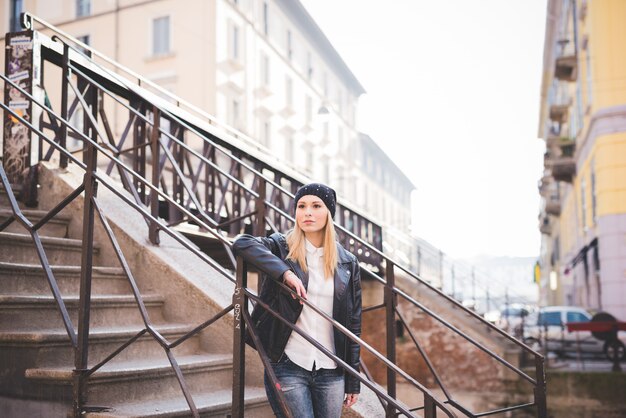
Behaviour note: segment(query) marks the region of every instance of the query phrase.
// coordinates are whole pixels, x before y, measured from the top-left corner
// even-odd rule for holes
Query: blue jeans
[[[277,363],[272,363],[272,367],[275,373],[288,406],[291,410],[294,417],[301,418],[340,418],[344,396],[344,372],[340,367],[333,369],[321,369],[310,371],[302,368],[289,360],[284,354],[282,359]],[[272,388],[269,376],[265,373],[265,387],[269,402],[277,418],[285,418],[280,409],[277,396]]]

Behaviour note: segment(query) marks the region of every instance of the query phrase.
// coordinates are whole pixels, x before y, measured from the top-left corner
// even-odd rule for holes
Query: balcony
[[[558,136],[560,135],[549,134],[546,140],[546,145],[548,149],[559,145],[562,141],[562,137]]]
[[[577,55],[564,55],[556,59],[555,64],[554,76],[558,79],[564,81],[575,81],[577,76]]]
[[[558,194],[554,195],[554,194],[550,196],[546,202],[545,207],[545,211],[548,215],[559,216],[560,216],[561,212],[561,202],[559,197]]]
[[[571,183],[576,173],[576,163],[574,157],[566,157],[563,156],[552,159],[551,168],[553,178],[557,181],[561,181]]]
[[[568,138],[561,138],[557,146],[552,148],[553,152],[550,152],[551,156],[545,165],[550,168],[553,178],[557,181],[567,182],[571,183],[576,173],[575,146],[575,141]]]
[[[550,106],[550,112],[549,116],[552,121],[560,123],[565,123],[567,119],[568,115],[568,111],[569,105],[567,104],[554,104]]]

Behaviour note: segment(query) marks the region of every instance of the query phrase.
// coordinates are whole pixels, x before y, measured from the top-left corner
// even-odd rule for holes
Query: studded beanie
[[[309,195],[313,195],[319,197],[324,203],[329,210],[332,217],[334,218],[336,209],[336,192],[331,188],[323,184],[319,183],[311,183],[300,187],[297,191],[294,198],[294,213],[298,202],[303,196]]]

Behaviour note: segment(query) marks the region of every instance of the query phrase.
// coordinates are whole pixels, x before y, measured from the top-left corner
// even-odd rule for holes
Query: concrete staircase
[[[71,410],[74,353],[29,233],[15,221],[11,226],[0,233],[0,417],[50,416],[67,417]],[[190,416],[190,411],[163,348],[151,337],[145,334],[91,377],[88,382],[88,405],[95,407],[86,417],[161,417]],[[144,327],[134,296],[122,269],[116,266],[116,261],[99,243],[94,250],[94,263],[89,358],[90,367],[98,363]],[[230,411],[233,362],[228,341],[211,342],[215,336],[206,330],[172,350],[202,416],[226,416]],[[81,251],[79,210],[75,205],[60,214],[39,231],[44,248],[75,329],[77,325]],[[151,320],[156,330],[171,342],[211,316],[216,307],[208,306],[201,319],[193,314],[176,312],[182,298],[202,299],[201,290],[191,288],[196,294],[182,296],[173,292],[170,284],[161,286],[156,282],[142,281],[142,275],[134,272]],[[246,417],[272,416],[257,372],[250,380],[253,385],[246,388]],[[48,209],[65,196],[66,192],[58,189],[59,181],[47,178],[50,186],[40,199]],[[0,224],[12,214],[4,189],[0,191]],[[34,224],[46,214],[46,210],[24,209],[23,213]],[[217,333],[221,339],[230,332],[226,323]],[[142,250],[131,246],[127,252],[141,254]],[[105,242],[101,233],[98,243]]]

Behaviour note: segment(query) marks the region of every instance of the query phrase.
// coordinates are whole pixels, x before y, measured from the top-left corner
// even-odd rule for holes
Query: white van
[[[569,306],[551,306],[540,308],[537,312],[530,315],[524,320],[523,340],[526,344],[540,351],[544,350],[554,352],[558,355],[575,354],[579,352],[583,354],[596,353],[606,355],[609,348],[605,341],[598,339],[589,331],[568,331],[566,324],[572,322],[590,322],[593,316],[584,308]],[[625,355],[626,332],[618,332],[618,338],[621,343],[618,355],[622,361]]]

